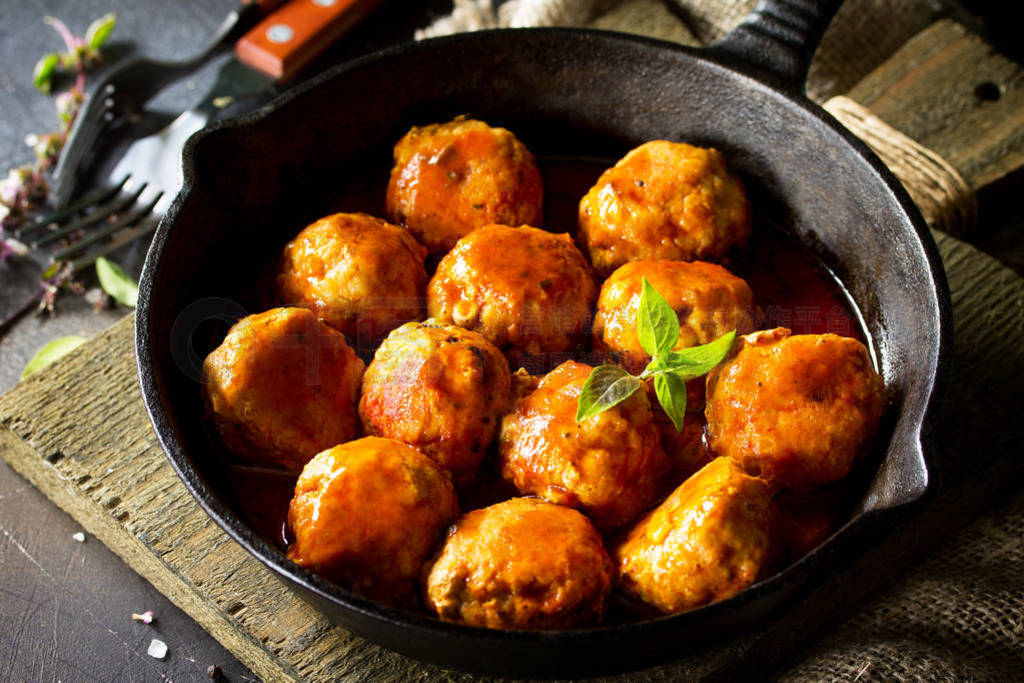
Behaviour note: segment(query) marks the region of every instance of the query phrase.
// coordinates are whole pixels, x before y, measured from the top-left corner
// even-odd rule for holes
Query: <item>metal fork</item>
[[[218,57],[282,0],[244,0],[243,7],[227,16],[210,46],[199,55],[185,62],[169,63],[142,58],[131,61],[110,74],[96,89],[75,122],[56,169],[50,195],[58,209],[13,232],[12,236],[32,248],[28,257],[41,269],[43,284],[0,323],[0,337],[22,316],[36,307],[47,290],[46,284],[76,276],[103,257],[151,233],[180,184],[177,155],[164,152],[180,148],[194,128],[179,133],[178,120],[155,135],[135,140],[110,174],[109,182],[72,202],[68,201],[98,138],[119,135],[138,118],[144,105],[161,89]]]
[[[227,16],[211,43],[204,51],[189,60],[178,62],[167,62],[144,58],[133,59],[110,73],[95,89],[76,118],[54,172],[50,196],[58,210],[67,207],[74,193],[82,170],[100,138],[115,136],[138,120],[143,112],[144,105],[169,84],[180,79],[229,50],[240,37],[257,23],[262,16],[280,4],[283,0],[243,0],[242,6]]]
[[[200,104],[182,113],[170,124],[152,135],[135,139],[124,154],[110,157],[119,160],[99,189],[15,232],[14,238],[29,243],[39,264],[39,251],[63,241],[48,263],[41,263],[45,278],[69,278],[109,253],[153,231],[181,185],[180,155],[186,139],[215,115],[247,110],[279,93],[277,83],[290,77],[315,55],[379,4],[381,0],[313,0],[288,4],[269,17],[271,28],[296,26],[284,52],[270,52],[272,57],[284,57],[280,72],[273,74],[251,68],[234,58],[222,60],[215,84]],[[214,47],[230,39],[233,46],[242,16],[280,4],[280,0],[248,0],[252,3],[229,17]],[[0,321],[0,334],[37,302],[44,292],[43,288],[5,321]],[[77,146],[104,128],[103,123],[84,129],[77,125],[68,144],[77,141]],[[62,159],[64,176],[82,164],[81,152]],[[115,104],[103,103],[85,114],[84,127],[98,111],[111,111]],[[242,98],[222,111],[220,100]],[[129,100],[143,103],[150,98],[130,96]]]
[[[110,173],[107,182],[73,202],[13,232],[13,238],[29,245],[31,258],[43,271],[43,282],[70,278],[82,272],[97,260],[145,236],[154,231],[182,182],[179,158],[186,139],[219,110],[209,97],[194,108],[183,113],[169,125],[152,135],[133,141]],[[43,287],[6,319],[0,321],[0,336],[19,318],[38,303],[46,289]]]
[[[151,233],[159,223],[151,214],[164,195],[163,191],[146,183],[136,183],[133,188],[129,182],[129,176],[125,175],[112,186],[91,192],[63,209],[13,232],[13,236],[31,247],[29,257],[42,271],[40,286],[23,303],[0,322],[0,336],[6,333],[17,320],[37,306],[50,287],[73,278],[95,263],[98,258],[105,256]],[[60,221],[68,221],[56,229],[45,229]]]

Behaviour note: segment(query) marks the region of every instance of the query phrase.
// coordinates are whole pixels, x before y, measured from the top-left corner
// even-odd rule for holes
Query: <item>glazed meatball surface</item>
[[[439,466],[411,446],[389,439],[367,437],[320,452],[307,464],[297,482],[288,513],[288,524],[294,538],[287,555],[293,561],[351,590],[387,604],[407,606],[415,603],[416,583],[422,564],[448,525],[458,514],[456,494],[450,480]]]
[[[537,225],[541,223],[542,201],[541,177],[533,156],[509,130],[489,126],[482,121],[458,118],[450,122],[412,128],[394,147],[394,161],[386,196],[386,211],[390,219],[403,225],[434,254],[443,254],[450,250],[458,240],[475,229],[490,223]]]
[[[498,349],[479,334],[454,326],[428,321],[424,323],[408,323],[394,330],[382,343],[365,373],[359,411],[366,433],[397,439],[415,446],[453,474],[460,483],[475,474],[487,447],[496,436],[501,417],[509,406],[511,375],[507,361]]]
[[[629,152],[611,168],[605,171],[579,204],[579,239],[599,276],[606,276],[623,264],[637,260],[720,260],[733,246],[745,243],[750,234],[750,208],[741,182],[727,173],[723,157],[717,150],[660,140],[645,143]]]
[[[637,331],[637,321],[642,290],[642,281],[645,277],[650,284],[676,312],[680,325],[679,339],[674,348],[680,349],[708,343],[733,330],[741,335],[754,331],[756,313],[752,292],[746,282],[719,265],[704,262],[658,261],[636,261],[620,266],[601,286],[593,327],[597,347],[619,352],[620,363],[635,373],[642,371],[650,359],[641,346]]]
[[[277,279],[279,297],[284,304],[309,308],[328,324],[355,339],[368,343],[381,338],[401,323],[423,318],[423,300],[427,277],[424,264],[427,252],[405,229],[369,215],[360,213],[338,213],[323,218],[306,227],[285,247]]]
[[[636,525],[614,552],[621,588],[665,613],[685,612],[734,595],[754,583],[760,576],[771,551],[770,526],[770,488],[766,483],[745,473],[730,459],[718,457],[684,482],[661,504]]]
[[[789,330],[779,328],[742,337],[734,356],[708,375],[706,412],[711,447],[717,454],[735,459],[745,470],[790,489],[805,490],[844,478],[876,430],[885,402],[884,388],[863,344],[855,339],[830,334],[790,336]]]
[[[613,565],[602,544],[601,537],[587,519],[575,510],[533,498],[516,498],[465,514],[449,531],[444,546],[426,574],[425,587],[426,603],[441,619],[492,628],[515,629],[562,629],[598,623],[604,613],[604,605],[613,583]]]
[[[487,225],[467,235],[441,261],[427,288],[428,314],[439,321],[455,324],[480,333],[504,351],[532,354],[569,349],[589,328],[592,305],[597,296],[597,287],[586,261],[567,234],[556,234],[528,226]]]
[[[536,390],[520,401],[515,410],[504,418],[499,439],[499,450],[502,475],[522,492],[537,495],[557,503],[580,509],[603,531],[620,527],[632,521],[652,503],[661,477],[668,467],[653,420],[651,408],[646,392],[640,390],[614,407],[577,423],[575,419],[578,397],[592,367],[568,360],[546,375]]]
[[[297,470],[318,452],[356,437],[359,432],[357,406],[364,364],[346,342],[344,335],[323,323],[311,312],[302,308],[278,308],[244,318],[231,327],[224,341],[205,358],[203,390],[208,410],[227,450],[253,462]]]

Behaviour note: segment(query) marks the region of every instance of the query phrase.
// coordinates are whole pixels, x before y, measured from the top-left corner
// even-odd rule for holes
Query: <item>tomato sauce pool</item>
[[[724,266],[748,282],[762,313],[759,329],[786,327],[796,334],[830,333],[867,340],[844,290],[812,252],[765,218],[755,204],[753,237],[746,250]],[[228,497],[233,506],[265,541],[283,550],[288,546],[286,514],[297,475],[228,463]],[[595,182],[600,174],[614,162],[609,160],[560,157],[539,157],[538,161],[544,181],[544,229],[575,234],[579,200]],[[784,508],[803,508],[800,517],[828,517],[820,530],[803,530],[811,534],[806,551],[824,539],[842,516],[839,509],[848,506],[838,500],[850,497],[846,486],[825,489],[813,499],[784,502]],[[387,173],[349,183],[329,211],[360,211],[381,216]],[[460,500],[465,511],[514,495],[509,485],[503,484],[494,469],[485,465],[480,485]],[[608,620],[629,620],[632,608],[620,606],[611,608]],[[792,515],[782,514],[783,523]]]

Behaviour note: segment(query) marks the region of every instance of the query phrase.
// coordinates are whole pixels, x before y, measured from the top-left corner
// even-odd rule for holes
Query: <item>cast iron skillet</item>
[[[427,661],[475,672],[521,676],[576,676],[636,669],[672,659],[708,641],[742,631],[859,553],[928,490],[927,448],[941,378],[949,363],[951,328],[948,293],[936,250],[921,217],[898,182],[868,149],[800,93],[810,55],[839,2],[764,0],[746,22],[714,47],[700,51],[636,37],[581,30],[523,30],[474,33],[404,45],[340,66],[251,115],[209,127],[191,140],[184,153],[185,185],[161,225],[144,267],[136,323],[136,346],[143,397],[161,443],[175,469],[204,509],[239,543],[336,622],[384,646]],[[893,404],[877,472],[852,519],[822,546],[781,573],[728,600],[682,615],[566,632],[504,632],[446,624],[421,614],[387,608],[340,588],[293,564],[245,524],[223,495],[225,474],[213,435],[203,426],[198,367],[211,342],[210,319],[234,320],[246,310],[258,271],[302,225],[329,210],[341,187],[360,182],[367,170],[389,165],[391,145],[412,125],[447,120],[463,112],[510,128],[538,155],[602,156],[613,159],[643,141],[661,138],[717,147],[748,186],[754,206],[773,215],[815,252],[843,283],[861,315]]]

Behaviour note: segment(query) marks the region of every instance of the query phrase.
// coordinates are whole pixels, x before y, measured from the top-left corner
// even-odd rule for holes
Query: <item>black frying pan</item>
[[[579,30],[516,30],[467,34],[400,46],[334,69],[250,116],[212,126],[192,139],[184,153],[185,185],[160,227],[144,268],[136,324],[137,357],[144,399],[160,441],[177,472],[205,510],[239,543],[336,622],[378,643],[420,659],[475,672],[523,676],[574,676],[636,669],[672,659],[705,642],[752,628],[766,615],[877,540],[929,487],[927,443],[940,381],[949,364],[951,325],[948,293],[935,247],[919,214],[898,182],[869,150],[800,92],[810,56],[838,2],[764,0],[744,24],[712,48],[700,51],[625,35]],[[512,130],[537,154],[616,158],[642,141],[663,138],[717,147],[748,187],[755,209],[770,214],[817,254],[843,284],[860,313],[893,404],[877,471],[851,520],[825,544],[779,574],[726,601],[676,616],[567,632],[502,632],[444,624],[425,615],[388,608],[346,591],[293,564],[248,526],[224,496],[224,474],[215,439],[203,425],[197,368],[211,341],[205,320],[236,318],[248,303],[259,269],[297,230],[332,207],[341,187],[351,187],[390,163],[390,147],[411,125],[447,120],[464,112]]]

